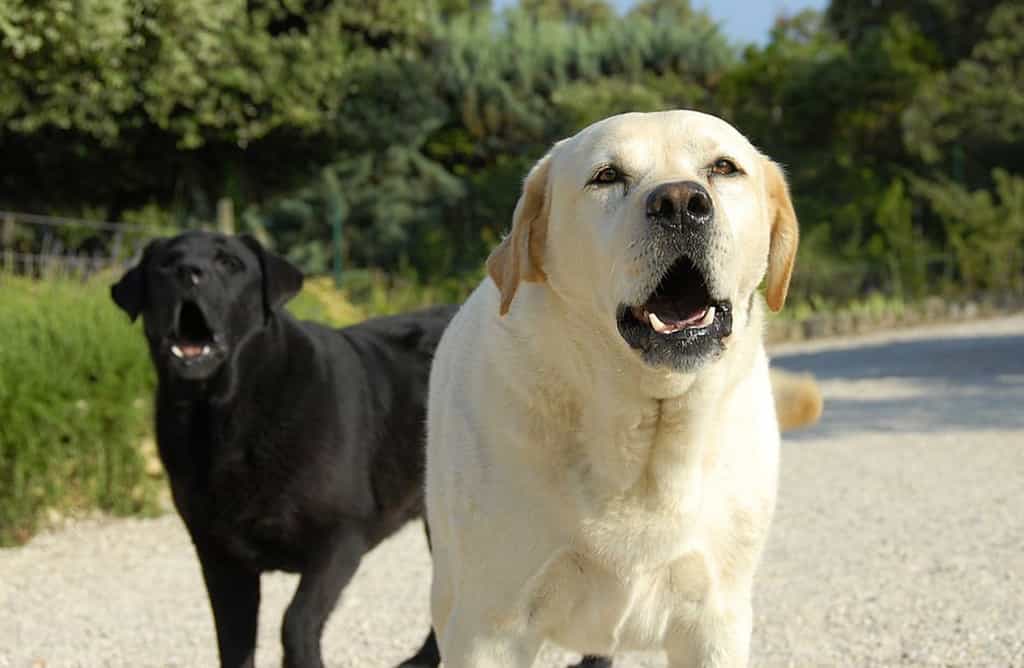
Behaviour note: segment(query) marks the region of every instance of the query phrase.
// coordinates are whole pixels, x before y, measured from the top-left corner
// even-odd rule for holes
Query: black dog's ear
[[[266,250],[258,240],[249,234],[242,234],[238,237],[258,256],[261,268],[264,306],[268,313],[274,308],[280,307],[300,292],[303,284],[304,277],[301,271],[285,258]]]
[[[133,323],[146,305],[145,270],[146,265],[152,253],[162,240],[156,239],[149,242],[143,251],[141,258],[137,264],[126,272],[118,282],[111,286],[111,296],[116,305],[128,314]]]

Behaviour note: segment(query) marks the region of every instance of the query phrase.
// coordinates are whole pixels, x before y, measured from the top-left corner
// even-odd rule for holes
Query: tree
[[[21,0],[0,4],[0,151],[20,169],[3,174],[4,205],[59,211],[66,205],[103,207],[111,217],[150,201],[203,216],[211,213],[210,203],[224,193],[240,201],[259,200],[314,176],[348,137],[339,136],[335,122],[350,98],[349,80],[378,53],[382,59],[415,58],[426,49],[435,16],[433,4],[410,0],[271,2],[267,0],[99,0],[87,3],[66,0],[40,4]],[[289,171],[276,168],[283,162],[296,166]]]
[[[651,19],[670,20],[684,22],[693,19],[697,14],[693,9],[690,0],[640,0],[631,7],[627,16],[645,16]],[[702,14],[706,19],[706,14]]]
[[[968,3],[957,0],[886,0],[882,2],[865,2],[861,0],[831,0],[826,13],[827,22],[837,36],[852,47],[857,48],[874,33],[884,30],[896,16],[914,26],[932,46],[934,60],[933,64],[944,69],[952,67],[960,60],[969,55],[974,46],[984,33],[988,15],[1005,0],[974,0]]]
[[[974,47],[969,56],[958,62],[951,70],[939,73],[923,87],[903,115],[904,136],[908,147],[928,163],[939,167],[949,175],[973,185],[982,185],[988,182],[990,172],[997,165],[1024,172],[1024,67],[1024,7],[1015,2],[1003,2],[989,15],[983,38]]]
[[[558,21],[581,26],[589,26],[607,24],[613,21],[616,16],[614,9],[604,0],[520,0],[519,10],[536,20],[545,21]]]
[[[852,43],[840,39],[816,13],[806,12],[778,23],[766,48],[751,47],[745,52],[744,62],[725,76],[719,97],[722,111],[770,155],[787,165],[799,213],[805,226],[830,225],[833,251],[863,257],[869,239],[878,232],[877,206],[891,183],[916,164],[903,145],[899,115],[931,73],[928,45],[919,30],[902,15],[889,16],[887,23]],[[863,278],[865,286],[877,280],[866,272]]]
[[[913,180],[915,191],[926,199],[945,226],[948,242],[956,257],[960,290],[971,292],[981,289],[1024,291],[1024,178],[996,168],[991,175],[995,188],[971,190],[946,178]]]
[[[878,247],[874,249],[874,255],[883,257],[888,269],[893,292],[900,298],[919,298],[925,296],[927,276],[926,276],[929,245],[914,227],[913,212],[913,203],[907,195],[903,180],[894,180],[883,194],[875,212],[875,223],[880,233],[872,240]]]

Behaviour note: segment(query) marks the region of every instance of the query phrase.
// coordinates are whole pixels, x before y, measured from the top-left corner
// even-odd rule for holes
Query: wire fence
[[[159,230],[140,225],[59,217],[0,210],[0,272],[43,279],[57,277],[85,280],[94,275],[109,269],[120,269],[135,260],[149,240],[161,234]]]
[[[140,224],[101,221],[0,210],[0,274],[24,276],[39,279],[64,278],[84,281],[100,273],[123,270],[137,260],[146,244],[154,238],[174,234],[175,230]],[[932,251],[906,256],[891,256],[889,262],[856,262],[835,260],[803,262],[798,268],[790,288],[791,301],[847,303],[877,293],[912,301],[931,294],[973,294],[980,291],[1003,292],[1024,295],[1024,259],[1009,261],[1008,266],[1013,268],[979,284],[964,281],[958,272],[958,258],[952,251],[938,252]],[[199,226],[231,234],[235,228],[234,210],[230,200],[224,197],[218,204],[216,221]],[[1016,257],[1024,258],[1023,250]]]

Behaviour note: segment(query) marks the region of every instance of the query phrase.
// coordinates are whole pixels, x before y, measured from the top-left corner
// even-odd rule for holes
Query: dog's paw
[[[438,668],[440,664],[439,658],[427,657],[416,655],[401,662],[394,668]]]
[[[583,657],[581,661],[567,668],[611,668],[612,664],[612,659],[608,657],[596,656],[587,655]]]
[[[440,664],[440,655],[435,636],[431,631],[420,648],[415,655],[398,664],[397,668],[437,668]]]

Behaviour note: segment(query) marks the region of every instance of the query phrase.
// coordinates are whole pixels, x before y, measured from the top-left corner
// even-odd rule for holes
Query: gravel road
[[[843,341],[784,346],[774,350],[779,366],[815,372],[826,394],[825,415],[816,427],[789,435],[784,444],[778,512],[756,592],[755,666],[1024,666],[1024,316]],[[0,550],[0,664],[1,668],[216,666],[212,624],[198,568],[181,522],[170,514],[155,520],[96,520],[40,536],[22,548]],[[412,524],[369,555],[330,621],[325,636],[325,653],[330,667],[390,667],[416,647],[426,630],[429,563],[420,527]],[[275,574],[264,578],[258,666],[280,666],[278,625],[296,578]],[[634,655],[617,661],[624,668],[664,666],[662,658]],[[567,657],[549,649],[538,666],[555,666]]]

